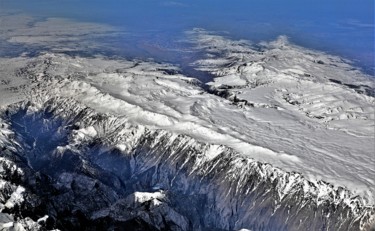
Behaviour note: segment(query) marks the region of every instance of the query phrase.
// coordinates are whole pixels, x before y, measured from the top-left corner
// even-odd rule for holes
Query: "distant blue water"
[[[363,68],[369,73],[373,73],[374,67],[374,0],[290,0],[286,1],[276,0],[176,0],[172,1],[152,0],[108,0],[104,1],[100,0],[83,1],[75,0],[1,0],[0,9],[15,9],[32,15],[44,17],[61,17],[84,21],[104,23],[119,27],[129,33],[116,41],[111,41],[112,45],[118,47],[120,52],[143,56],[164,56],[172,60],[174,54],[161,54],[166,51],[156,50],[165,46],[177,46],[175,41],[182,38],[182,32],[197,27],[203,28],[214,31],[227,31],[231,37],[236,38],[246,39],[256,42],[263,40],[272,40],[281,35],[287,35],[291,41],[299,45],[342,56],[355,62],[357,66]]]

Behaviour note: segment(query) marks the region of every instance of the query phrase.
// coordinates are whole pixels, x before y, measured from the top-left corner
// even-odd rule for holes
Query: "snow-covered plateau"
[[[270,43],[252,44],[246,41],[236,41],[198,28],[186,33],[188,42],[204,55],[194,62],[191,66],[213,77],[207,88],[194,76],[189,76],[174,65],[149,61],[108,58],[100,56],[88,58],[48,52],[31,57],[0,58],[0,211],[0,227],[5,229],[26,230],[218,230],[371,230],[375,223],[375,154],[374,131],[375,81],[340,58],[293,45],[284,36]]]

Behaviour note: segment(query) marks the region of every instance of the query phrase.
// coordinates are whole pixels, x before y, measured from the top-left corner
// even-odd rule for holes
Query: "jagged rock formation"
[[[368,177],[372,172],[369,154],[371,150],[362,146],[373,138],[366,125],[371,125],[371,106],[375,101],[366,89],[370,89],[371,81],[356,89],[320,76],[324,71],[316,66],[317,79],[301,73],[298,68],[277,70],[280,61],[285,61],[278,48],[271,50],[261,62],[271,61],[271,65],[262,65],[246,56],[250,51],[241,43],[233,43],[226,56],[215,47],[210,59],[198,61],[201,69],[216,75],[210,93],[198,86],[196,79],[185,76],[174,66],[142,61],[111,60],[100,58],[81,58],[52,54],[43,54],[30,60],[16,59],[17,66],[13,74],[30,82],[12,90],[25,94],[23,101],[1,107],[0,148],[0,222],[3,228],[18,230],[26,229],[35,230],[217,230],[369,230],[374,223],[375,211]],[[309,95],[297,94],[299,90],[316,85],[324,93],[326,85],[336,90],[334,98],[348,93],[353,100],[330,114],[323,112],[324,118],[316,118],[327,108],[327,104],[315,102]],[[350,126],[343,128],[340,113],[353,115]],[[272,84],[286,80],[285,89],[275,89]],[[353,190],[352,182],[358,182],[359,191]],[[306,65],[326,65],[327,60]],[[233,74],[233,83],[228,82],[227,73]],[[298,54],[306,58],[317,54],[306,55],[298,49]],[[261,79],[272,70],[273,75],[267,79]],[[365,77],[356,72],[360,80],[365,82]],[[356,174],[360,166],[362,175]],[[274,51],[281,57],[274,57]],[[226,46],[228,41],[221,41]],[[349,73],[344,70],[341,75]]]
[[[52,99],[45,102],[41,110],[35,111],[32,103],[14,106],[8,109],[6,119],[15,133],[10,133],[12,146],[3,147],[2,156],[4,172],[1,176],[5,183],[1,190],[4,196],[8,195],[9,185],[20,185],[12,188],[14,193],[19,192],[18,200],[10,198],[3,199],[8,212],[20,217],[30,217],[36,220],[48,214],[47,228],[72,229],[90,229],[104,227],[132,227],[147,230],[236,230],[242,228],[248,228],[254,230],[353,230],[363,228],[374,214],[374,209],[370,207],[366,208],[344,188],[335,189],[332,185],[320,181],[315,185],[305,179],[301,174],[285,172],[268,164],[263,164],[241,156],[234,151],[223,146],[205,144],[183,135],[177,135],[161,130],[150,130],[142,126],[129,124],[123,119],[97,113],[70,100]]]

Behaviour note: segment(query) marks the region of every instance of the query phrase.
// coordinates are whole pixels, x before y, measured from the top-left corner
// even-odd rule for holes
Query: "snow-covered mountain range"
[[[198,28],[187,32],[187,40],[203,55],[190,65],[212,77],[206,88],[195,76],[188,76],[178,66],[151,61],[110,58],[101,56],[86,58],[59,53],[42,53],[34,57],[1,58],[0,179],[0,223],[5,227],[38,229],[115,229],[121,227],[137,230],[368,230],[375,223],[374,141],[374,95],[375,83],[373,78],[354,68],[343,59],[290,44],[284,36],[270,43],[252,44],[246,41],[236,41]]]

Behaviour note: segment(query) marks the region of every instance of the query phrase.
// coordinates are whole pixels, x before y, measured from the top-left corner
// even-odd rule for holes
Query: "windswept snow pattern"
[[[147,230],[369,230],[375,219],[374,198],[374,81],[339,58],[291,45],[284,36],[273,42],[254,45],[246,41],[235,41],[198,28],[187,33],[189,42],[206,55],[191,65],[211,75],[210,89],[206,91],[194,76],[187,76],[176,66],[152,61],[73,57],[65,54],[45,53],[32,58],[25,57],[1,59],[2,76],[13,76],[21,83],[10,89],[6,87],[12,81],[3,83],[4,93],[14,98],[22,93],[11,105],[3,104],[0,134],[1,159],[3,168],[1,189],[3,214],[14,214],[4,219],[9,223],[23,225],[28,222],[35,227],[69,229],[103,227],[107,224],[113,228],[126,225]],[[41,183],[45,189],[37,189]]]
[[[355,69],[340,58],[305,49],[288,43],[287,38],[281,37],[274,42],[252,45],[245,41],[235,41],[208,32],[200,29],[196,29],[188,33],[198,48],[207,50],[207,57],[194,63],[202,70],[210,72],[214,77],[214,81],[209,83],[213,92],[230,100],[243,109],[243,113],[252,119],[258,122],[256,126],[267,125],[265,129],[248,129],[263,131],[254,138],[248,137],[247,141],[255,139],[256,143],[274,150],[284,151],[300,160],[299,165],[304,165],[300,171],[310,175],[318,175],[333,182],[345,183],[349,187],[352,181],[352,190],[359,190],[363,185],[366,192],[370,189],[370,202],[374,203],[374,184],[373,177],[375,173],[374,163],[375,159],[374,130],[375,83],[371,76],[366,75]],[[272,132],[266,132],[268,128]]]

